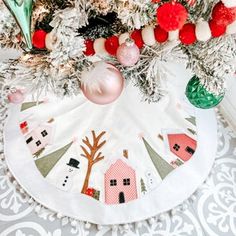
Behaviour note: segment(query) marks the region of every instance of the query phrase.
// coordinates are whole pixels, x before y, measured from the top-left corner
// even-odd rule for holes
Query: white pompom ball
[[[179,40],[179,30],[174,30],[176,31],[169,31],[168,40],[171,41],[175,41]]]
[[[53,32],[51,32],[47,34],[45,40],[45,44],[47,49],[51,51],[55,49],[56,45],[57,38]]]
[[[151,46],[155,45],[156,41],[155,39],[154,28],[151,26],[147,26],[143,29],[142,30],[142,36],[143,40],[146,45]]]
[[[233,23],[227,26],[226,33],[229,34],[236,34],[236,21],[233,22]]]
[[[129,38],[130,37],[128,32],[124,33],[119,36],[119,45],[120,45],[126,42],[127,38],[128,40]]]
[[[211,37],[211,32],[208,22],[204,21],[199,21],[196,25],[196,34],[197,40],[205,42],[206,41],[208,41]]]
[[[99,38],[95,40],[94,43],[94,49],[96,54],[105,55],[107,55],[108,54],[105,48],[105,43],[106,39],[104,38]]]
[[[223,4],[228,8],[236,7],[236,0],[222,0]]]

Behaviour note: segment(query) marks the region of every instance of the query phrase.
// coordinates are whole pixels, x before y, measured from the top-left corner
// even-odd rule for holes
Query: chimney
[[[123,151],[123,155],[127,160],[128,158],[128,150],[126,149],[124,150]]]

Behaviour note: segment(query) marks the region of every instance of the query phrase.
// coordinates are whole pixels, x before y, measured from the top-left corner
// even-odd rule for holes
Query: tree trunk
[[[87,189],[88,189],[90,175],[91,175],[92,166],[94,166],[90,163],[88,163],[88,166],[86,176],[84,182],[83,189],[82,187],[81,193],[85,194]]]

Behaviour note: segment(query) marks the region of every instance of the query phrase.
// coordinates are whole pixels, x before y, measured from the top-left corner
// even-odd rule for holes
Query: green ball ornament
[[[218,95],[214,95],[214,94],[207,91],[205,87],[201,84],[199,78],[196,76],[195,76],[191,78],[191,79],[188,83],[186,88],[186,92],[185,93],[187,97],[191,104],[198,108],[205,109],[207,109],[212,108],[216,106],[221,102],[224,97],[224,94]]]
[[[23,35],[25,39],[26,44],[28,48],[28,49],[32,49],[31,34],[31,20],[33,4],[33,0],[3,0],[3,1],[9,10],[11,12],[20,28]]]

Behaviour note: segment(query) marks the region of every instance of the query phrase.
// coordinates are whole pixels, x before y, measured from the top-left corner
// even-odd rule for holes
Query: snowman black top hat
[[[77,160],[72,158],[70,158],[69,163],[66,164],[72,167],[77,168],[79,169],[78,165],[81,163]]]

